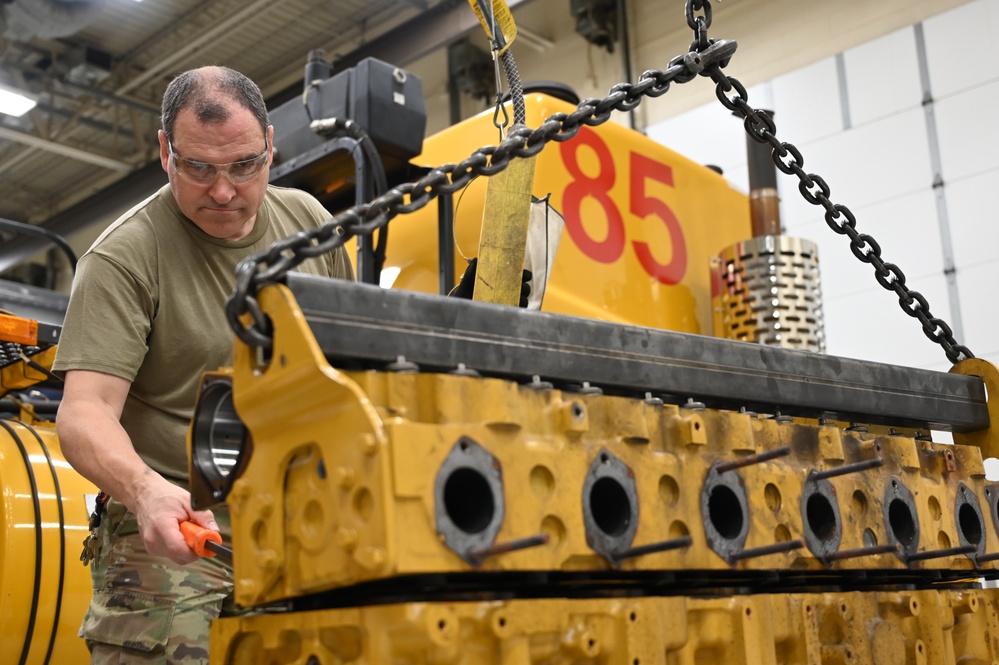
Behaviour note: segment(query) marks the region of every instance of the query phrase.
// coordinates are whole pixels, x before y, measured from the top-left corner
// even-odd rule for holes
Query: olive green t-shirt
[[[111,224],[79,261],[54,367],[56,371],[80,369],[106,373],[132,381],[120,420],[139,455],[156,471],[177,482],[187,482],[186,434],[191,419],[202,372],[231,365],[235,337],[224,313],[225,301],[235,289],[235,267],[245,257],[268,249],[275,241],[321,224],[330,216],[317,200],[302,191],[269,186],[250,235],[235,242],[210,237],[182,214],[168,185]],[[296,270],[323,276],[354,279],[347,252],[340,246],[335,252],[303,262]]]

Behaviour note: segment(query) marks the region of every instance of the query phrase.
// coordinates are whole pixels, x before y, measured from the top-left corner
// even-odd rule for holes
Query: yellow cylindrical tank
[[[0,573],[0,663],[35,665],[90,662],[84,641],[76,635],[90,599],[92,586],[89,569],[78,560],[89,523],[85,496],[98,491],[70,467],[63,457],[52,422],[35,422],[22,411],[20,420],[0,419]]]

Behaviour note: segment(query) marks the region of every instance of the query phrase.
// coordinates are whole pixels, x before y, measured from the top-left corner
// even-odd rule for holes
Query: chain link
[[[711,0],[686,0],[685,17],[695,36],[688,53],[674,57],[665,70],[644,71],[635,85],[627,82],[616,84],[605,98],[585,98],[572,113],[555,113],[535,129],[517,125],[498,145],[481,148],[460,163],[439,166],[417,181],[400,185],[366,204],[355,206],[331,218],[325,224],[282,240],[239,263],[235,290],[226,303],[226,315],[237,337],[250,346],[270,349],[272,342],[270,323],[255,297],[265,284],[277,282],[305,259],[328,253],[356,235],[369,235],[386,225],[395,215],[417,212],[438,196],[456,193],[477,176],[492,176],[504,170],[513,159],[536,155],[551,141],[562,142],[574,138],[582,126],[598,126],[609,119],[613,111],[631,111],[646,97],[655,98],[667,93],[671,85],[687,83],[700,75],[709,76],[716,84],[716,95],[723,105],[743,118],[746,131],[754,140],[771,145],[774,165],[782,172],[799,178],[799,192],[808,202],[826,209],[825,221],[833,231],[850,237],[851,249],[860,261],[873,265],[877,282],[898,296],[901,309],[919,321],[926,337],[942,346],[951,363],[974,357],[968,348],[956,342],[947,322],[932,316],[926,297],[906,287],[904,273],[894,264],[883,261],[880,246],[872,236],[857,232],[855,215],[845,206],[830,201],[830,188],[820,176],[804,172],[804,158],[793,144],[778,140],[773,118],[750,107],[746,90],[739,81],[722,73],[736,48],[735,41],[708,39],[707,32],[712,20]]]
[[[928,302],[922,294],[907,287],[905,275],[897,265],[884,262],[880,245],[870,234],[857,232],[855,215],[845,205],[833,203],[830,199],[831,190],[827,183],[817,174],[808,173],[803,169],[804,159],[797,147],[776,137],[776,127],[772,117],[748,105],[746,88],[737,80],[724,74],[718,65],[713,64],[707,68],[707,74],[716,82],[716,94],[720,102],[728,109],[743,118],[746,131],[756,141],[768,144],[772,150],[772,158],[778,170],[786,174],[796,176],[799,181],[798,189],[804,199],[810,203],[825,209],[825,221],[833,231],[849,238],[851,251],[861,261],[873,266],[877,282],[884,288],[895,293],[904,312],[919,321],[927,338],[941,346],[952,363],[974,357],[969,349],[955,341],[951,327],[943,320],[932,315]]]
[[[250,346],[270,349],[272,341],[270,323],[257,302],[256,295],[264,285],[280,281],[286,273],[308,258],[331,251],[357,235],[369,235],[389,222],[394,216],[417,211],[439,196],[458,192],[475,177],[495,175],[505,169],[513,159],[536,155],[551,141],[562,142],[574,138],[582,126],[596,126],[606,122],[614,111],[628,111],[637,107],[643,97],[658,97],[666,93],[672,84],[690,82],[706,67],[727,64],[736,48],[735,41],[714,40],[692,58],[689,54],[674,57],[665,70],[650,70],[643,73],[636,84],[620,83],[614,86],[605,99],[591,98],[581,101],[572,113],[556,113],[546,119],[538,128],[515,127],[499,145],[482,147],[460,163],[439,166],[415,182],[399,185],[366,204],[356,206],[336,215],[322,225],[281,240],[266,250],[247,258],[237,266],[236,288],[226,303],[226,315],[237,337]],[[709,6],[705,18],[698,17],[699,24],[710,24]]]

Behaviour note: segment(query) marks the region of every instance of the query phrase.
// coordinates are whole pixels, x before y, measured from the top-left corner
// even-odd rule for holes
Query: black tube
[[[526,125],[526,111],[523,87],[519,72],[515,60],[511,51],[507,50],[502,54],[501,59],[510,91],[514,112],[514,125]]]
[[[619,34],[621,38],[621,51],[624,74],[623,80],[627,82],[632,82],[632,71],[631,58],[630,37],[627,14],[627,0],[617,0],[617,19]],[[630,128],[635,129],[635,111],[631,110],[628,114]]]
[[[9,397],[0,399],[0,417],[4,414],[10,414],[19,415],[22,403],[29,405],[38,416],[56,416],[60,401],[33,400],[23,397],[19,397],[15,400]]]
[[[32,641],[37,614],[41,580],[42,554],[43,545],[42,540],[41,509],[37,483],[28,453],[21,439],[11,426],[0,419],[0,426],[6,430],[18,447],[24,462],[31,489],[35,520],[35,567],[33,585],[33,590],[27,626],[18,665],[25,665]]]
[[[777,170],[773,160],[771,146],[767,143],[760,143],[747,134],[746,142],[749,182],[750,191],[759,190],[765,188],[777,188]],[[773,111],[757,109],[757,114],[772,117]]]
[[[57,472],[48,448],[34,427],[22,423],[31,433],[44,453],[52,478],[58,512],[60,544],[59,549],[59,575],[56,596],[56,602],[49,641],[43,665],[49,665],[53,651],[60,618],[65,580],[66,560],[66,526],[62,495]]]
[[[14,221],[0,217],[0,229],[12,231],[19,234],[45,238],[49,240],[63,251],[67,257],[74,272],[75,272],[77,263],[77,257],[66,241],[62,237],[47,229],[37,226]]]

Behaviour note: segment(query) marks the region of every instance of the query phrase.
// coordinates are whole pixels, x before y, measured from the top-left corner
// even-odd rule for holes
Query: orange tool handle
[[[189,547],[197,554],[202,557],[211,558],[216,556],[216,552],[208,548],[205,544],[210,541],[218,544],[222,544],[222,538],[220,533],[201,526],[191,521],[184,521],[179,523],[180,529]]]

